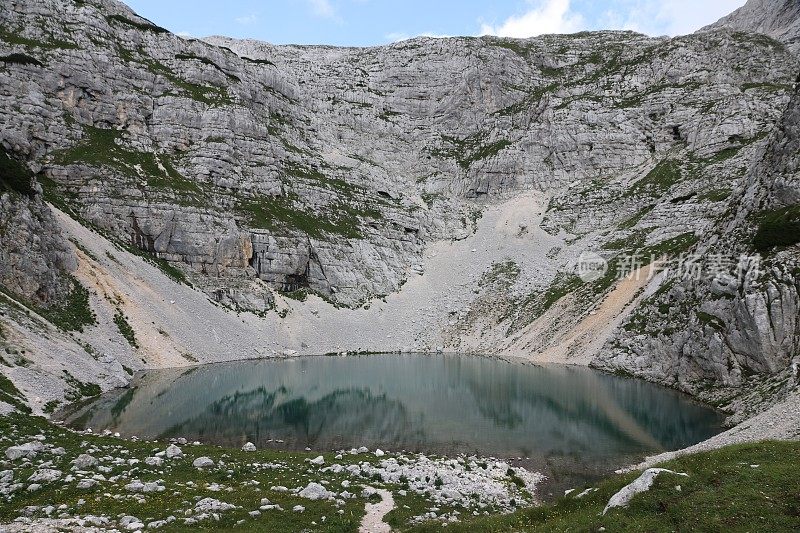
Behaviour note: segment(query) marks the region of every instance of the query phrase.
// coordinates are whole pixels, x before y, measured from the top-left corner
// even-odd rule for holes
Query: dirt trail
[[[379,488],[377,492],[382,498],[381,502],[373,504],[368,502],[365,507],[366,514],[363,518],[359,528],[359,533],[390,533],[391,527],[382,520],[396,506],[391,492]]]

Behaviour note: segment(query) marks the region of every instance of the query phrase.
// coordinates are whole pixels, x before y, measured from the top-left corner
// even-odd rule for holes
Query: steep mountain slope
[[[716,30],[724,28],[760,33],[784,42],[794,53],[800,52],[800,3],[796,0],[749,0],[745,5],[717,22],[703,29],[706,30]]]
[[[24,0],[6,3],[0,15],[0,146],[36,174],[30,191],[4,190],[0,210],[0,270],[4,307],[17,313],[0,319],[15,341],[3,340],[6,353],[26,345],[24,358],[4,357],[8,374],[37,409],[86,390],[72,375],[105,388],[124,382],[134,369],[293,353],[440,348],[587,361],[625,323],[594,364],[699,392],[722,385],[740,390],[750,373],[765,379],[784,376],[796,343],[796,276],[782,254],[769,251],[782,276],[742,287],[728,304],[716,303],[703,283],[677,284],[669,271],[652,282],[619,283],[621,275],[694,250],[748,251],[758,222],[748,214],[783,209],[796,201],[789,147],[794,120],[785,114],[800,67],[792,42],[793,10],[777,10],[774,21],[755,26],[787,41],[745,31],[754,23],[742,13],[718,27],[680,38],[650,38],[630,32],[597,32],[519,40],[488,38],[420,39],[369,49],[285,46],[215,37],[201,41],[176,37],[112,0]],[[607,274],[586,282],[576,275],[578,259],[589,250],[609,263]],[[774,300],[778,289],[784,317],[763,329],[763,313],[747,306]],[[39,342],[40,328],[20,317],[32,309],[50,341]],[[75,310],[85,323],[53,327]],[[37,388],[44,375],[61,385]],[[731,327],[722,335],[712,314]],[[632,326],[644,316],[651,331]],[[52,215],[43,198],[61,210]]]
[[[800,239],[800,91],[798,86],[782,120],[749,170],[746,187],[734,196],[724,217],[694,248],[698,276],[688,276],[686,271],[674,267],[649,286],[647,298],[600,354],[595,364],[601,368],[625,371],[679,387],[712,401],[723,403],[743,388],[750,392],[742,405],[758,410],[764,400],[773,401],[797,387],[800,355],[800,257],[797,244]],[[718,390],[719,384],[729,388],[727,395]]]

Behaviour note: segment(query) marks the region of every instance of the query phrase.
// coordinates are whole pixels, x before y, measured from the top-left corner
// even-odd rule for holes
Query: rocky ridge
[[[749,0],[746,4],[729,15],[703,29],[710,30],[728,28],[743,31],[752,31],[766,35],[784,42],[796,54],[800,49],[800,4],[795,0]]]

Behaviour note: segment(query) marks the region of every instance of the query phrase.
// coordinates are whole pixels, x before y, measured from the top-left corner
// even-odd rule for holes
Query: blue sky
[[[277,44],[323,44],[357,46],[379,45],[420,35],[442,36],[491,34],[513,37],[528,37],[546,33],[564,33],[596,29],[629,29],[653,35],[677,35],[689,33],[744,5],[745,0],[391,0],[199,0],[126,0],[127,4],[141,15],[176,33],[200,37],[217,34],[241,38],[253,38]]]

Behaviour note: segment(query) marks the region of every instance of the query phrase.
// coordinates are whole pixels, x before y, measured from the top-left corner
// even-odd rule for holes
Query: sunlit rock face
[[[659,292],[637,311],[598,357],[597,366],[643,375],[724,402],[726,395],[708,391],[719,384],[735,390],[747,389],[748,393],[743,405],[761,406],[763,400],[773,401],[797,387],[797,367],[800,350],[800,257],[796,244],[800,239],[800,95],[796,90],[784,115],[750,169],[745,185],[714,232],[701,240],[697,249],[704,267],[721,257],[746,257],[737,267],[734,276],[710,273],[697,279],[685,279],[675,272],[667,275]],[[752,411],[743,409],[741,417]]]
[[[734,30],[755,32],[767,35],[783,42],[795,53],[800,52],[800,4],[794,0],[749,0],[744,6],[704,29],[709,30],[730,29]]]
[[[550,199],[540,225],[555,242],[550,250],[525,260],[538,275],[491,286],[491,328],[511,336],[542,315],[553,296],[579,292],[569,283],[574,259],[585,250],[599,251],[611,262],[636,252],[762,254],[765,276],[685,281],[668,272],[641,303],[638,313],[608,343],[594,364],[660,381],[700,395],[708,387],[747,388],[751,376],[783,379],[798,349],[796,245],[759,247],[759,216],[797,205],[794,88],[800,66],[796,54],[797,3],[754,1],[706,31],[677,38],[652,38],[629,32],[595,32],[517,40],[493,38],[418,39],[370,49],[282,46],[216,37],[200,40],[180,38],[139,17],[121,3],[108,0],[28,0],[9,3],[0,14],[0,143],[35,172],[44,194],[28,201],[1,189],[0,223],[14,231],[0,234],[0,257],[21,257],[21,242],[30,261],[0,261],[0,280],[18,280],[12,291],[41,295],[41,300],[62,298],[75,257],[41,210],[43,197],[123,245],[181,270],[195,286],[226,307],[268,313],[276,292],[314,292],[338,305],[355,306],[400,290],[435,240],[461,240],[473,233],[482,207],[535,191]],[[608,293],[612,284],[599,283],[581,290],[565,321],[586,315]],[[449,348],[459,349],[468,327],[452,326]]]
[[[17,2],[0,15],[9,32],[3,50],[27,58],[3,64],[3,142],[42,166],[47,185],[87,220],[119,238],[195,273],[198,284],[211,291],[226,290],[230,297],[253,289],[243,281],[259,278],[280,290],[310,289],[347,304],[397,290],[426,243],[436,238],[457,238],[470,229],[467,199],[502,196],[530,188],[558,192],[570,185],[648,172],[646,167],[676,151],[706,157],[733,146],[754,142],[777,120],[798,64],[779,43],[750,35],[715,32],[673,39],[614,32],[553,36],[521,41],[488,38],[420,39],[377,48],[275,47],[261,43],[212,38],[208,42],[181,39],[140,18],[118,2]],[[642,202],[632,198],[623,209],[635,212]]]

